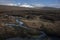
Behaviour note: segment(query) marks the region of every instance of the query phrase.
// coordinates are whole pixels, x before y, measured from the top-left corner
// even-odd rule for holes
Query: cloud
[[[13,0],[0,0],[0,3],[8,3],[15,2]]]
[[[0,0],[0,5],[4,5],[13,6],[25,7],[33,8],[36,7],[46,7],[44,6],[49,7],[53,7],[60,8],[60,4],[59,3],[53,4],[49,4],[45,5],[47,4],[35,3],[36,4],[32,3],[31,4],[25,3],[16,3],[16,1],[12,0]]]
[[[45,5],[41,4],[31,4],[33,5],[26,3],[16,3],[12,0],[0,0],[0,5],[4,5],[15,6],[26,7],[32,8],[37,7],[43,7]]]
[[[11,3],[0,3],[0,5],[4,5],[11,6],[17,6],[17,4]]]
[[[3,5],[14,6],[26,7],[32,8],[33,6],[30,5],[26,3],[21,3],[23,4],[19,3],[15,3],[14,1],[10,0],[0,0],[0,5]]]
[[[7,5],[14,6],[15,5],[16,7],[16,4],[14,4],[14,1],[10,0],[0,0],[0,5]]]
[[[34,4],[30,5],[32,4],[22,3],[23,4],[19,3],[15,4],[17,3],[0,3],[0,5],[4,5],[13,6],[25,7],[33,8],[38,7],[51,7],[60,8],[60,4],[51,4],[47,5],[41,4]]]
[[[51,4],[47,6],[53,7],[60,8],[60,4]]]
[[[0,3],[0,5],[4,5],[13,6],[25,7],[33,8],[35,6],[30,5],[26,3],[20,4],[22,3],[16,3],[18,4],[14,3]]]
[[[35,8],[36,7],[44,7],[46,5],[42,4],[33,4]]]
[[[4,4],[4,5],[13,6],[17,6],[17,4],[9,3],[8,4]]]
[[[21,3],[20,7],[27,7],[31,8],[35,7],[26,3],[22,4]]]
[[[22,4],[24,5],[20,5],[20,7],[27,7],[32,8],[34,7],[30,5],[26,5]]]

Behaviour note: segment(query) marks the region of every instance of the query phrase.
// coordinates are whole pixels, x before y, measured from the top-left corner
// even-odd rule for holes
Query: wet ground
[[[28,37],[23,37],[25,38],[20,37],[8,38],[5,40],[60,40],[60,38],[58,37],[57,37],[49,36],[51,37],[47,36],[47,34],[42,31],[39,31],[40,35]],[[13,27],[17,30],[22,28],[20,28],[20,27],[24,28],[28,30],[32,30],[29,28],[25,27],[25,26],[24,22],[20,21],[20,19],[18,18],[16,18],[16,23],[17,23],[19,27],[16,27],[16,24],[8,24],[8,23],[5,25]]]
[[[37,36],[25,37],[26,38],[19,37],[11,38],[5,39],[8,40],[60,40],[60,38],[58,37],[54,37],[50,36],[50,37],[46,35],[43,31],[40,31],[41,34]],[[16,22],[19,23],[20,28],[21,26],[24,27],[23,23],[24,25],[24,23],[20,21],[18,20],[20,19],[16,19]],[[28,28],[27,27],[27,29],[28,29]]]

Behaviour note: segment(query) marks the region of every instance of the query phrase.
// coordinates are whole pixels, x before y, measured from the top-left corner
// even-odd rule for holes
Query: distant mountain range
[[[47,7],[36,7],[34,8],[24,7],[12,6],[0,5],[0,13],[4,13],[5,14],[6,13],[10,15],[10,14],[13,15],[11,14],[17,15],[24,14],[28,13],[26,14],[52,14],[50,13],[56,14],[56,12],[59,16],[60,12],[60,8]]]
[[[60,10],[60,8],[56,8],[50,7],[35,7],[35,8],[23,7],[13,6],[1,5],[0,6],[0,11],[6,11],[17,10],[29,10],[34,9],[38,10],[36,9],[45,10]]]

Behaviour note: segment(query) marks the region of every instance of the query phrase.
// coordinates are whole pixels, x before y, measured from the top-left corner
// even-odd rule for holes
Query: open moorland
[[[41,7],[41,8],[25,8],[25,7],[16,7],[16,6],[3,6],[3,5],[0,5],[0,38],[1,40],[4,40],[8,38],[11,38],[11,37],[22,37],[25,38],[25,37],[28,37],[28,38],[34,37],[43,33],[41,31],[43,31],[45,34],[47,34],[45,35],[46,38],[44,40],[51,40],[49,39],[50,36],[56,36],[56,37],[60,37],[60,8],[52,8],[52,7]],[[48,38],[47,36],[49,36]],[[46,36],[46,35],[48,35]],[[4,38],[4,39],[3,39]]]

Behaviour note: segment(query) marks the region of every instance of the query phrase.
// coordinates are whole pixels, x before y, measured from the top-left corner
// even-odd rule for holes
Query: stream
[[[11,38],[5,40],[46,40],[47,39],[47,35],[43,32],[41,32],[41,35],[36,36],[28,38],[28,37],[23,38],[19,37]]]
[[[31,37],[30,38],[26,37],[25,38],[19,37],[9,38],[5,40],[48,40],[48,37],[51,38],[49,40],[60,40],[60,38],[56,37],[51,37],[53,36],[50,37],[45,34],[47,33],[45,33],[42,31],[40,31],[41,34],[37,36]],[[18,22],[19,27],[23,27],[28,29],[30,28],[24,27],[24,23],[17,18],[16,21],[17,24]],[[13,26],[12,24],[11,26]]]

